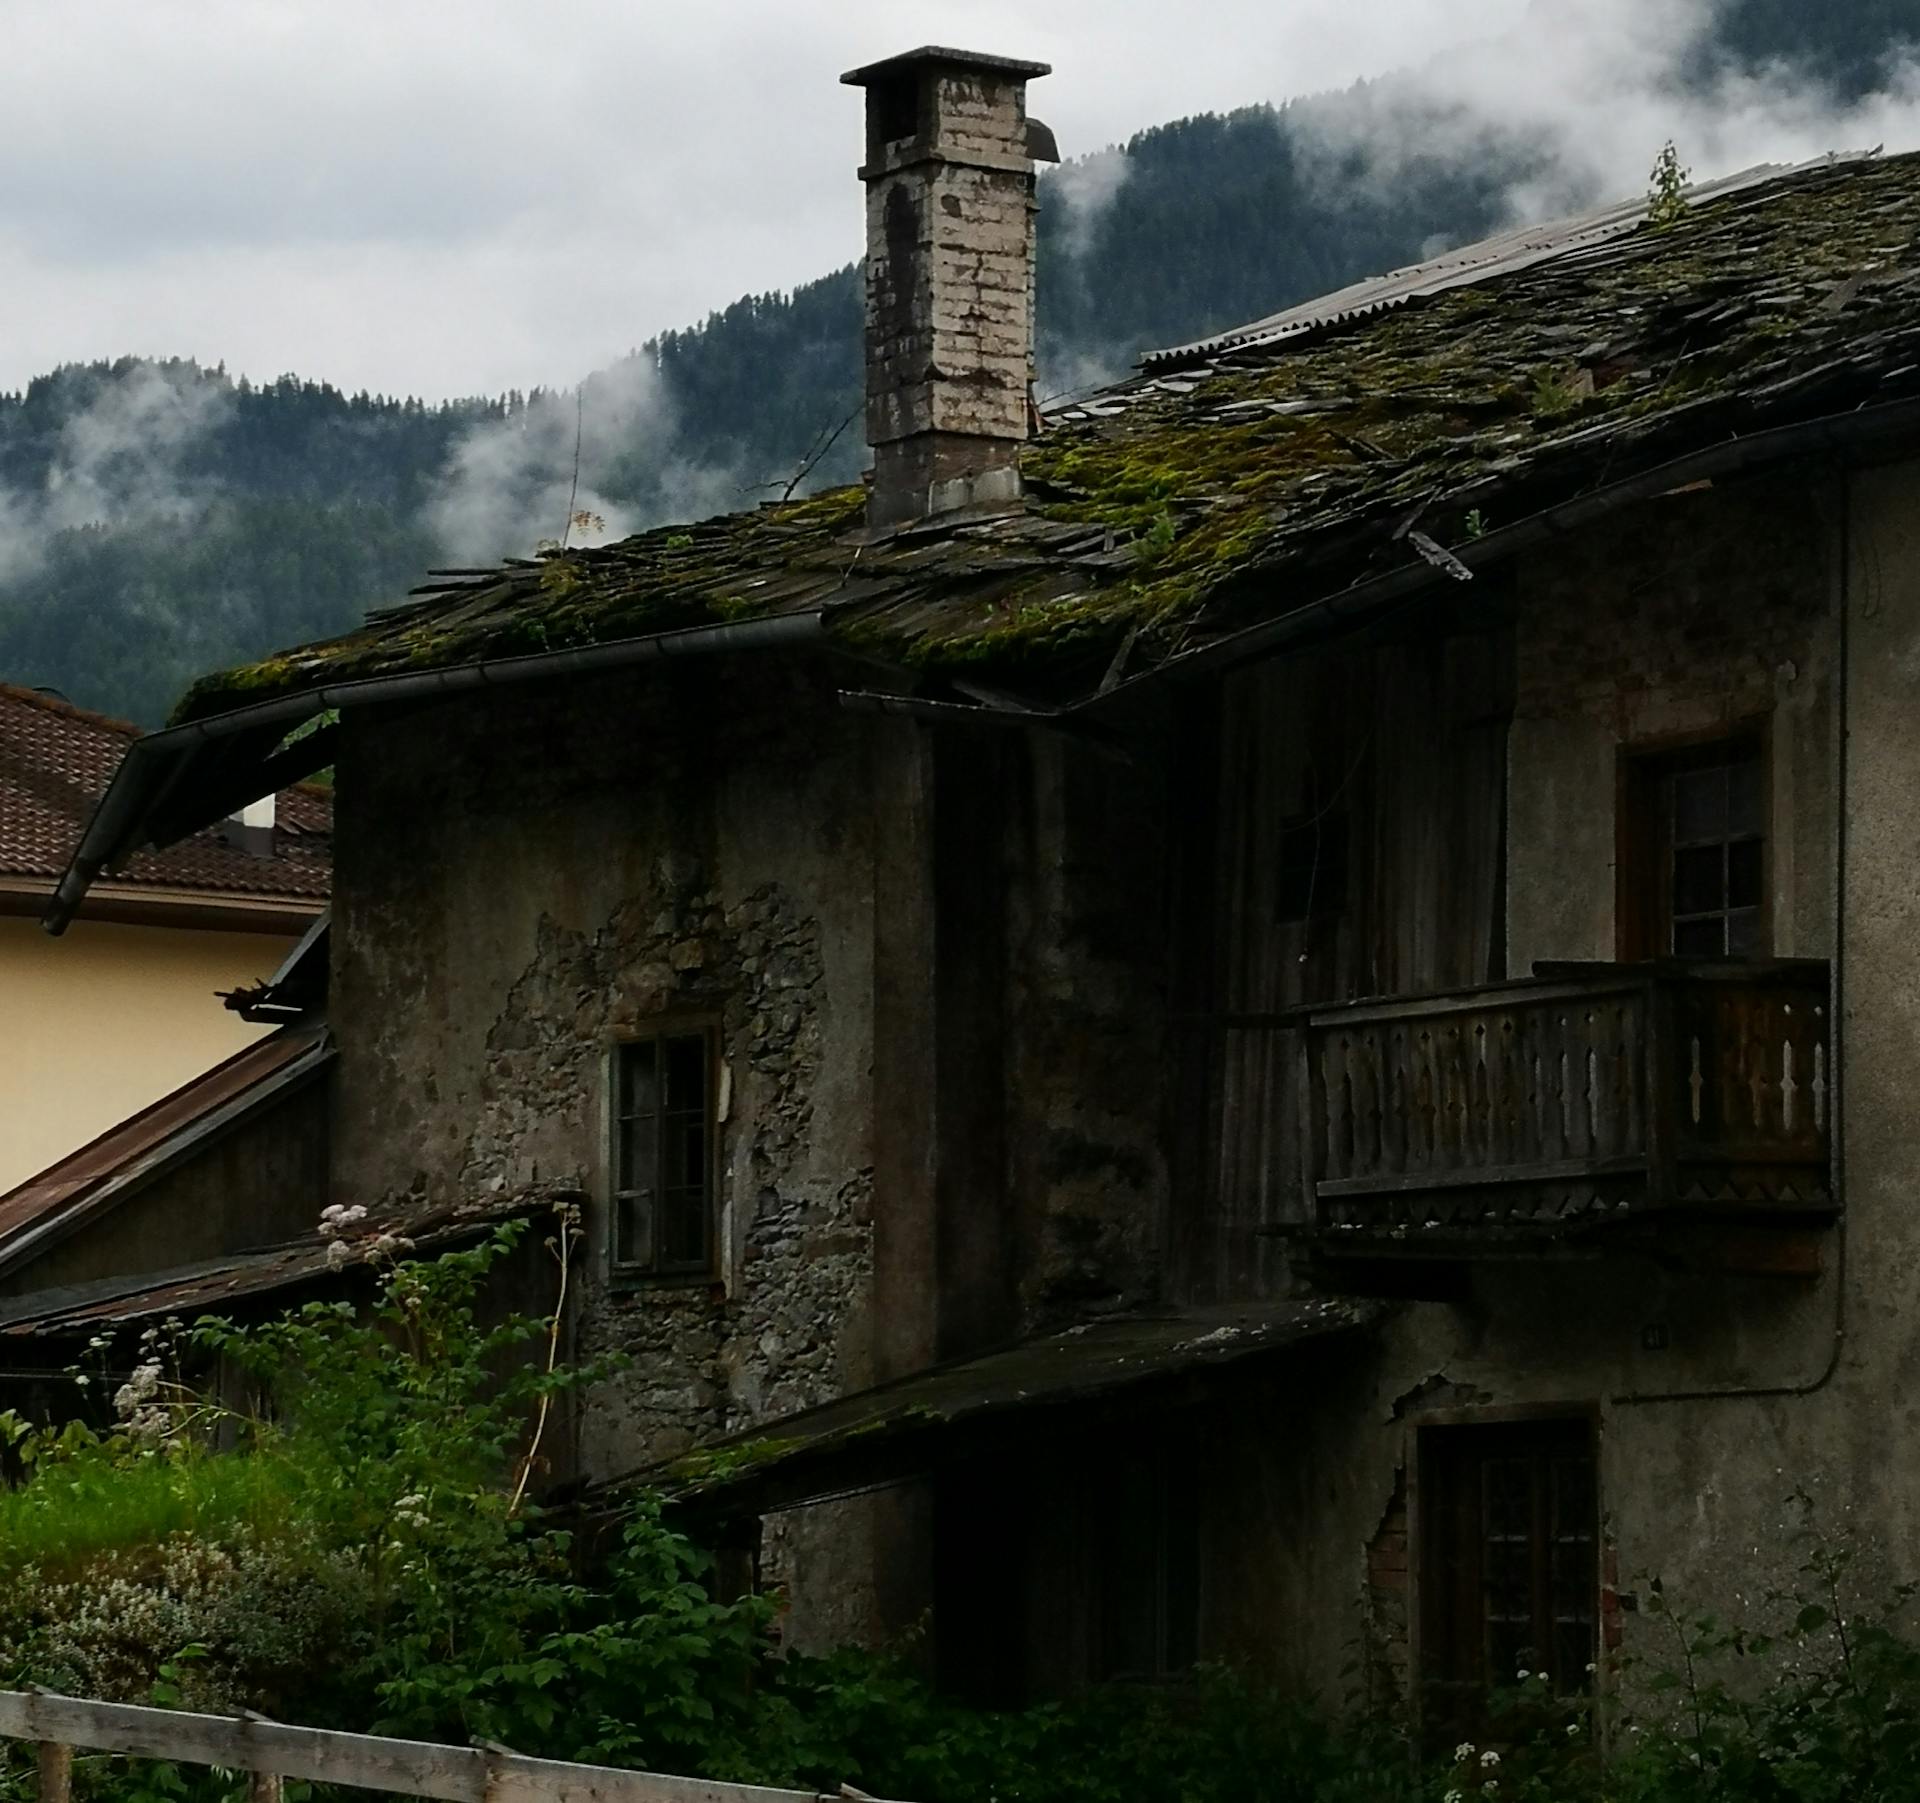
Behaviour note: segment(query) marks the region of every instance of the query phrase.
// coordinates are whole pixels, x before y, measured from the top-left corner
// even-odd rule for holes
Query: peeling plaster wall
[[[584,1399],[577,1443],[588,1476],[616,1473],[869,1381],[873,861],[864,736],[813,666],[720,659],[391,714],[349,715],[340,761],[333,1017],[340,1049],[335,1184],[340,1199],[445,1198],[536,1181],[576,1181],[592,1199],[576,1298],[577,1351],[626,1353],[631,1365]],[[693,1014],[718,1021],[724,1066],[719,1251],[714,1280],[616,1289],[606,1265],[606,1062],[614,1040],[649,1021]],[[855,1629],[864,1618],[860,1504],[770,1536],[773,1574],[808,1592],[810,1630]]]

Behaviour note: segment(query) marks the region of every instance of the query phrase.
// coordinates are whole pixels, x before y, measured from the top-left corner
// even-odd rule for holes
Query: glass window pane
[[[1739,908],[1757,907],[1762,898],[1764,856],[1762,840],[1748,839],[1733,843],[1728,847],[1727,902],[1729,906]]]
[[[1721,838],[1725,835],[1727,819],[1727,770],[1724,765],[1677,772],[1673,778],[1673,834],[1676,844],[1686,844]]]
[[[616,1196],[613,1204],[614,1230],[614,1260],[616,1264],[645,1267],[653,1262],[651,1239],[653,1212],[650,1195]]]
[[[1725,848],[1718,844],[1679,850],[1674,853],[1673,913],[1677,916],[1695,915],[1723,908],[1726,904],[1725,879]]]
[[[707,1198],[704,1190],[671,1190],[660,1217],[661,1239],[659,1261],[664,1266],[683,1268],[702,1266],[707,1258]]]
[[[617,1125],[616,1150],[615,1190],[624,1193],[651,1193],[658,1180],[659,1123],[655,1115],[645,1114],[623,1120]]]
[[[1757,955],[1762,949],[1760,935],[1761,910],[1755,908],[1732,910],[1726,918],[1727,949],[1730,955],[1743,956]]]
[[[1720,957],[1726,954],[1723,917],[1716,915],[1699,919],[1675,922],[1673,930],[1673,951],[1677,957]]]
[[[619,1112],[626,1117],[652,1113],[659,1107],[658,1062],[658,1042],[648,1040],[625,1045],[619,1049]]]
[[[706,1071],[707,1047],[704,1035],[678,1036],[665,1042],[666,1066],[665,1105],[672,1110],[704,1110],[706,1098]]]
[[[1727,829],[1730,836],[1763,834],[1765,825],[1763,814],[1764,801],[1761,764],[1756,756],[1733,764],[1728,770],[1728,800]]]

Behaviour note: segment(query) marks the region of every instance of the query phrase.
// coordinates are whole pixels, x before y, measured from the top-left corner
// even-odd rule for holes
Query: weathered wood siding
[[[1212,915],[1195,926],[1210,942],[1195,1008],[1213,1021],[1188,1026],[1185,1055],[1204,1067],[1186,1081],[1187,1138],[1176,1240],[1183,1288],[1196,1298],[1258,1294],[1279,1278],[1280,1244],[1267,1228],[1305,1220],[1298,1132],[1300,1035],[1283,1017],[1307,1004],[1466,986],[1504,976],[1504,783],[1514,655],[1508,630],[1486,630],[1337,651],[1254,667],[1221,686],[1211,880],[1198,904]],[[1306,873],[1288,867],[1302,858],[1319,862]],[[1345,835],[1344,883],[1336,866]]]

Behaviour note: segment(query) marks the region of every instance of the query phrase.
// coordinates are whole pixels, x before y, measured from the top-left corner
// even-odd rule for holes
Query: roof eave
[[[116,770],[41,918],[47,933],[63,934],[98,877],[151,839],[152,816],[163,801],[172,800],[182,825],[173,838],[223,817],[233,808],[310,776],[331,762],[332,746],[322,733],[282,746],[289,730],[330,710],[440,697],[476,688],[506,685],[681,656],[797,643],[821,637],[824,616],[818,611],[684,629],[595,645],[326,683],[164,729],[134,742]],[[217,798],[201,820],[191,806],[187,767],[196,756],[211,757],[200,790]],[[226,741],[253,739],[239,757],[223,756]],[[262,772],[258,787],[244,780],[249,766]]]

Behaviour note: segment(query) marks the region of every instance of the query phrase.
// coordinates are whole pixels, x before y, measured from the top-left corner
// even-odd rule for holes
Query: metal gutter
[[[673,657],[804,642],[822,636],[824,612],[816,611],[690,628],[605,644],[482,661],[435,670],[351,679],[249,705],[134,740],[117,769],[42,917],[43,928],[54,937],[66,931],[93,880],[139,844],[136,834],[152,803],[179,773],[186,756],[212,741],[275,726],[289,727],[328,710],[433,697],[564,674],[587,673]]]

